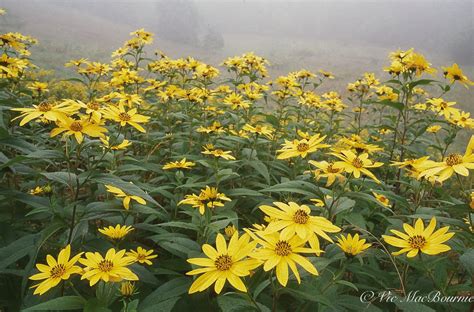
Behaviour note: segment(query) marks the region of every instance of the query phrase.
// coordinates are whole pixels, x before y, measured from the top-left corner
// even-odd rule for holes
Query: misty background
[[[0,7],[7,9],[7,14],[0,19],[0,31],[18,31],[36,37],[41,43],[33,49],[33,61],[46,69],[53,69],[60,74],[65,74],[64,63],[73,58],[85,57],[91,60],[108,61],[111,53],[129,38],[129,32],[142,27],[156,35],[153,48],[161,50],[172,58],[190,56],[218,66],[224,58],[252,51],[267,58],[271,62],[270,72],[272,76],[303,68],[313,71],[324,69],[334,72],[336,80],[328,84],[328,88],[343,91],[348,82],[355,80],[365,71],[375,72],[382,80],[388,77],[381,69],[389,64],[387,57],[390,51],[413,47],[437,67],[450,65],[456,61],[470,78],[474,80],[474,0],[379,0],[375,1],[361,0],[269,1],[255,0],[32,0],[0,0]],[[471,98],[472,91],[457,85],[456,91],[452,96],[464,109],[474,112]]]

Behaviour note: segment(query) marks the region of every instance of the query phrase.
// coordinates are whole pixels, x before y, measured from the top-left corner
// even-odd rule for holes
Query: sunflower
[[[186,158],[184,158],[178,161],[166,163],[163,167],[164,170],[177,169],[190,169],[196,165],[194,164],[196,163],[187,161]]]
[[[221,149],[217,149],[206,146],[205,149],[200,153],[207,155],[211,155],[218,158],[222,158],[228,160],[235,160],[236,158],[230,154],[233,152],[229,151],[225,151]]]
[[[11,120],[22,118],[19,125],[22,126],[31,121],[39,118],[55,122],[64,119],[68,116],[73,114],[77,112],[80,107],[76,104],[77,105],[71,105],[71,102],[66,101],[61,103],[52,103],[44,102],[37,105],[33,105],[33,108],[13,108],[10,110],[22,112],[20,115]]]
[[[368,243],[367,244],[365,239],[360,239],[358,233],[353,236],[349,233],[346,237],[342,235],[338,238],[338,242],[336,243],[346,255],[350,256],[355,256],[363,252],[371,246],[372,245]]]
[[[306,158],[308,154],[312,153],[319,149],[331,146],[327,144],[320,144],[327,136],[320,136],[320,134],[316,134],[307,139],[302,139],[300,140],[296,139],[292,141],[285,140],[285,142],[282,146],[282,149],[278,150],[280,153],[276,159],[286,159],[299,156],[303,158]]]
[[[130,250],[130,251],[126,253],[126,255],[132,257],[135,261],[140,263],[140,265],[144,263],[148,265],[152,265],[152,263],[150,260],[155,258],[158,256],[153,254],[154,249],[146,250],[142,247],[138,247],[136,251],[134,250]]]
[[[52,130],[50,134],[51,137],[54,137],[64,132],[64,136],[68,136],[73,135],[78,143],[81,144],[83,140],[83,135],[85,134],[91,137],[105,137],[104,133],[107,132],[107,129],[89,121],[85,119],[76,120],[69,117],[65,117],[59,120],[58,119],[57,127]]]
[[[334,168],[333,164],[332,162],[322,161],[317,162],[317,161],[310,160],[308,163],[318,168],[318,169],[310,171],[314,174],[314,175],[317,181],[321,178],[327,178],[326,187],[328,187],[332,185],[336,180],[336,179],[340,182],[344,181],[345,177],[342,174],[343,170],[340,168]]]
[[[390,203],[389,199],[385,196],[372,191],[372,193],[377,201],[382,205],[386,207],[390,207]]]
[[[451,67],[443,67],[443,73],[444,75],[451,83],[458,82],[462,84],[468,89],[468,85],[474,85],[474,83],[468,79],[470,78],[463,74],[463,72],[455,62]]]
[[[224,104],[229,105],[230,105],[233,110],[240,109],[247,109],[249,108],[251,103],[248,101],[243,99],[242,95],[233,92],[225,97],[223,101]]]
[[[129,210],[130,206],[130,203],[132,199],[140,204],[145,205],[146,205],[146,201],[142,198],[138,196],[134,195],[129,195],[125,193],[125,192],[117,187],[110,185],[105,185],[105,188],[106,186],[108,192],[113,193],[116,198],[123,198],[123,205],[126,210]]]
[[[102,228],[98,230],[101,233],[112,239],[116,240],[123,239],[129,232],[133,230],[132,226],[128,226],[117,224],[115,227],[111,226]]]
[[[340,169],[352,175],[356,178],[359,178],[363,174],[371,178],[378,183],[382,183],[375,177],[375,175],[371,172],[366,168],[374,168],[379,167],[384,164],[380,162],[375,162],[367,158],[369,154],[365,153],[358,155],[354,154],[351,150],[344,150],[339,153],[331,153],[331,154],[342,160],[334,163],[333,168]]]
[[[427,165],[429,167],[422,171],[418,176],[418,178],[427,177],[427,178],[437,176],[437,181],[442,182],[450,178],[454,173],[458,174],[462,176],[469,176],[469,169],[474,169],[474,135],[472,135],[467,147],[464,155],[456,153],[449,154],[442,162],[434,162]]]
[[[87,252],[84,258],[79,259],[79,262],[85,266],[84,271],[85,271],[82,275],[81,280],[88,279],[91,286],[95,285],[99,280],[103,280],[105,282],[119,282],[123,280],[134,281],[138,281],[138,276],[130,270],[127,266],[131,265],[134,261],[133,257],[125,256],[126,250],[121,250],[117,252],[114,248],[110,248],[104,258],[99,252]]]
[[[449,251],[451,248],[443,243],[449,240],[455,233],[449,232],[448,234],[449,226],[444,227],[435,231],[436,223],[436,218],[432,217],[426,229],[423,222],[420,218],[416,220],[414,227],[406,223],[402,224],[406,234],[393,229],[389,231],[399,237],[383,235],[383,239],[389,244],[396,247],[403,248],[400,250],[391,254],[396,255],[407,253],[407,257],[415,257],[420,252],[430,255],[436,255],[443,252]]]
[[[268,139],[272,139],[272,134],[274,130],[270,127],[268,127],[264,125],[260,125],[252,126],[249,124],[245,124],[243,128],[242,129],[249,132],[259,135],[262,135],[268,138]]]
[[[271,206],[265,205],[259,207],[271,220],[266,228],[266,233],[271,233],[281,231],[281,239],[288,240],[296,235],[305,242],[309,241],[311,248],[317,250],[321,249],[317,235],[333,243],[333,240],[325,233],[327,232],[332,233],[339,232],[341,229],[333,224],[325,218],[317,216],[310,216],[311,210],[307,205],[299,205],[294,202],[290,202],[287,204],[280,202],[275,202],[273,203],[277,208]]]
[[[232,201],[225,194],[219,193],[217,188],[213,187],[206,186],[206,188],[201,190],[199,195],[194,194],[186,195],[184,199],[179,202],[178,205],[185,204],[191,205],[194,208],[198,208],[201,215],[204,215],[206,207],[207,208],[211,209],[224,206],[224,201]]]
[[[36,267],[41,272],[33,275],[28,279],[37,281],[44,280],[38,284],[34,285],[30,288],[35,288],[34,294],[42,295],[50,289],[58,285],[63,280],[67,280],[73,274],[79,274],[83,271],[80,267],[75,265],[81,256],[82,252],[70,259],[70,254],[71,248],[69,244],[65,248],[60,251],[57,260],[52,256],[47,254],[47,265],[37,263]]]
[[[145,123],[149,122],[150,117],[138,114],[136,108],[131,109],[126,111],[123,105],[119,104],[118,107],[113,106],[109,106],[109,107],[105,109],[103,114],[104,118],[119,122],[122,127],[128,124],[130,125],[139,131],[145,134],[146,130],[139,123]]]
[[[269,271],[276,267],[276,278],[283,287],[287,285],[289,275],[288,268],[289,267],[297,279],[298,283],[302,283],[300,277],[296,264],[297,264],[313,275],[318,275],[318,272],[311,262],[299,253],[320,253],[322,250],[307,248],[304,247],[305,241],[297,235],[295,235],[289,239],[284,239],[281,237],[281,233],[262,234],[262,232],[257,232],[255,234],[248,230],[248,232],[262,247],[250,254],[251,257],[265,262],[263,266],[264,271]]]
[[[222,234],[217,234],[216,241],[216,249],[207,243],[202,246],[202,250],[206,257],[204,258],[189,258],[187,262],[201,267],[185,273],[188,275],[195,275],[204,273],[194,281],[189,290],[189,294],[203,291],[215,283],[214,288],[215,292],[219,294],[227,281],[234,287],[243,292],[247,292],[247,288],[240,278],[250,275],[252,270],[258,267],[261,263],[260,261],[247,258],[256,246],[256,242],[250,241],[250,237],[247,233],[239,237],[237,230],[230,240],[228,246]]]
[[[432,98],[426,101],[428,102],[426,103],[430,104],[430,108],[441,116],[442,114],[446,118],[450,118],[451,115],[458,111],[459,110],[453,106],[456,105],[456,102],[447,102],[445,101],[441,98]]]

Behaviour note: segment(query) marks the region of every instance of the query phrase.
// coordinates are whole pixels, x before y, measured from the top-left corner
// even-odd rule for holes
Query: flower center
[[[286,241],[279,241],[276,243],[275,252],[276,254],[280,256],[287,256],[291,254],[292,252],[290,244]]]
[[[445,161],[448,166],[452,166],[460,164],[463,162],[463,157],[459,154],[451,154],[449,155],[448,155]]]
[[[131,120],[131,116],[125,112],[121,112],[120,114],[119,112],[119,117],[121,121],[129,121]]]
[[[362,160],[358,159],[360,158],[356,158],[352,161],[352,165],[357,168],[361,168],[363,167],[363,163]]]
[[[50,277],[53,278],[59,278],[66,273],[66,268],[64,264],[57,264],[57,265],[53,267],[50,271]]]
[[[461,76],[460,76],[456,74],[454,76],[453,74],[453,79],[456,80],[461,80]]]
[[[295,223],[302,224],[306,224],[309,218],[308,214],[303,210],[302,209],[298,209],[293,216],[293,219]]]
[[[52,105],[48,103],[42,103],[38,105],[38,107],[39,111],[44,112],[50,111],[52,107]]]
[[[112,261],[108,260],[102,260],[98,265],[98,269],[103,272],[108,272],[112,270],[114,266]]]
[[[408,241],[411,247],[415,249],[419,249],[423,248],[426,244],[426,238],[420,235],[416,235],[409,238]]]
[[[88,103],[87,106],[88,108],[96,111],[99,110],[100,106],[98,103],[92,102],[90,103]]]
[[[333,164],[329,164],[327,168],[327,172],[332,173],[338,173],[340,170],[341,169],[333,168]]]
[[[146,255],[144,254],[138,254],[137,257],[138,260],[141,261],[146,260]]]
[[[306,143],[299,143],[297,146],[298,153],[299,152],[305,152],[309,150],[309,145]]]
[[[73,131],[80,132],[83,128],[83,127],[80,122],[76,121],[75,121],[71,123],[70,128]]]
[[[214,262],[216,268],[220,271],[226,271],[230,269],[233,263],[232,264],[232,259],[230,256],[226,255],[219,255]]]

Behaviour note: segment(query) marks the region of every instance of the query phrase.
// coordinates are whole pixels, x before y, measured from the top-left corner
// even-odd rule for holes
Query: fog
[[[339,77],[335,83],[342,87],[365,71],[372,71],[381,74],[381,68],[388,64],[387,57],[389,52],[398,48],[405,49],[413,47],[424,54],[435,66],[450,65],[455,61],[463,67],[467,75],[474,78],[473,0],[433,1],[429,0],[395,1],[383,0],[371,1],[361,0],[303,1],[213,0],[178,0],[172,1],[154,0],[2,0],[0,6],[6,8],[8,13],[0,23],[2,31],[9,30],[20,31],[34,36],[40,40],[35,59],[43,66],[61,71],[64,62],[75,57],[103,60],[127,38],[129,32],[142,27],[156,34],[154,48],[162,50],[172,57],[191,55],[217,66],[225,57],[252,51],[269,59],[272,65],[270,74],[282,74],[288,71],[303,68],[314,70],[321,68],[333,71]]]

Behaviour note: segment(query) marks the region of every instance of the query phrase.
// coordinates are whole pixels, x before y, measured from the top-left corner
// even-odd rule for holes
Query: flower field
[[[342,90],[322,92],[320,86],[329,87],[336,74],[320,69],[294,71],[285,76],[269,77],[267,71],[272,62],[251,52],[225,59],[220,65],[209,65],[191,57],[175,59],[156,49],[153,34],[142,29],[132,32],[124,45],[113,52],[109,64],[83,58],[67,62],[71,77],[65,80],[46,75],[35,64],[29,49],[38,41],[20,33],[0,34],[0,174],[0,305],[7,311],[42,311],[61,310],[110,311],[467,311],[473,307],[472,286],[474,270],[473,230],[474,206],[473,174],[474,164],[474,120],[450,99],[451,90],[474,85],[456,63],[434,69],[426,58],[413,49],[395,51],[388,56],[384,77],[366,73],[347,87],[349,97],[341,96]],[[416,290],[430,300],[391,300],[409,298]],[[382,290],[391,295],[378,296]]]

